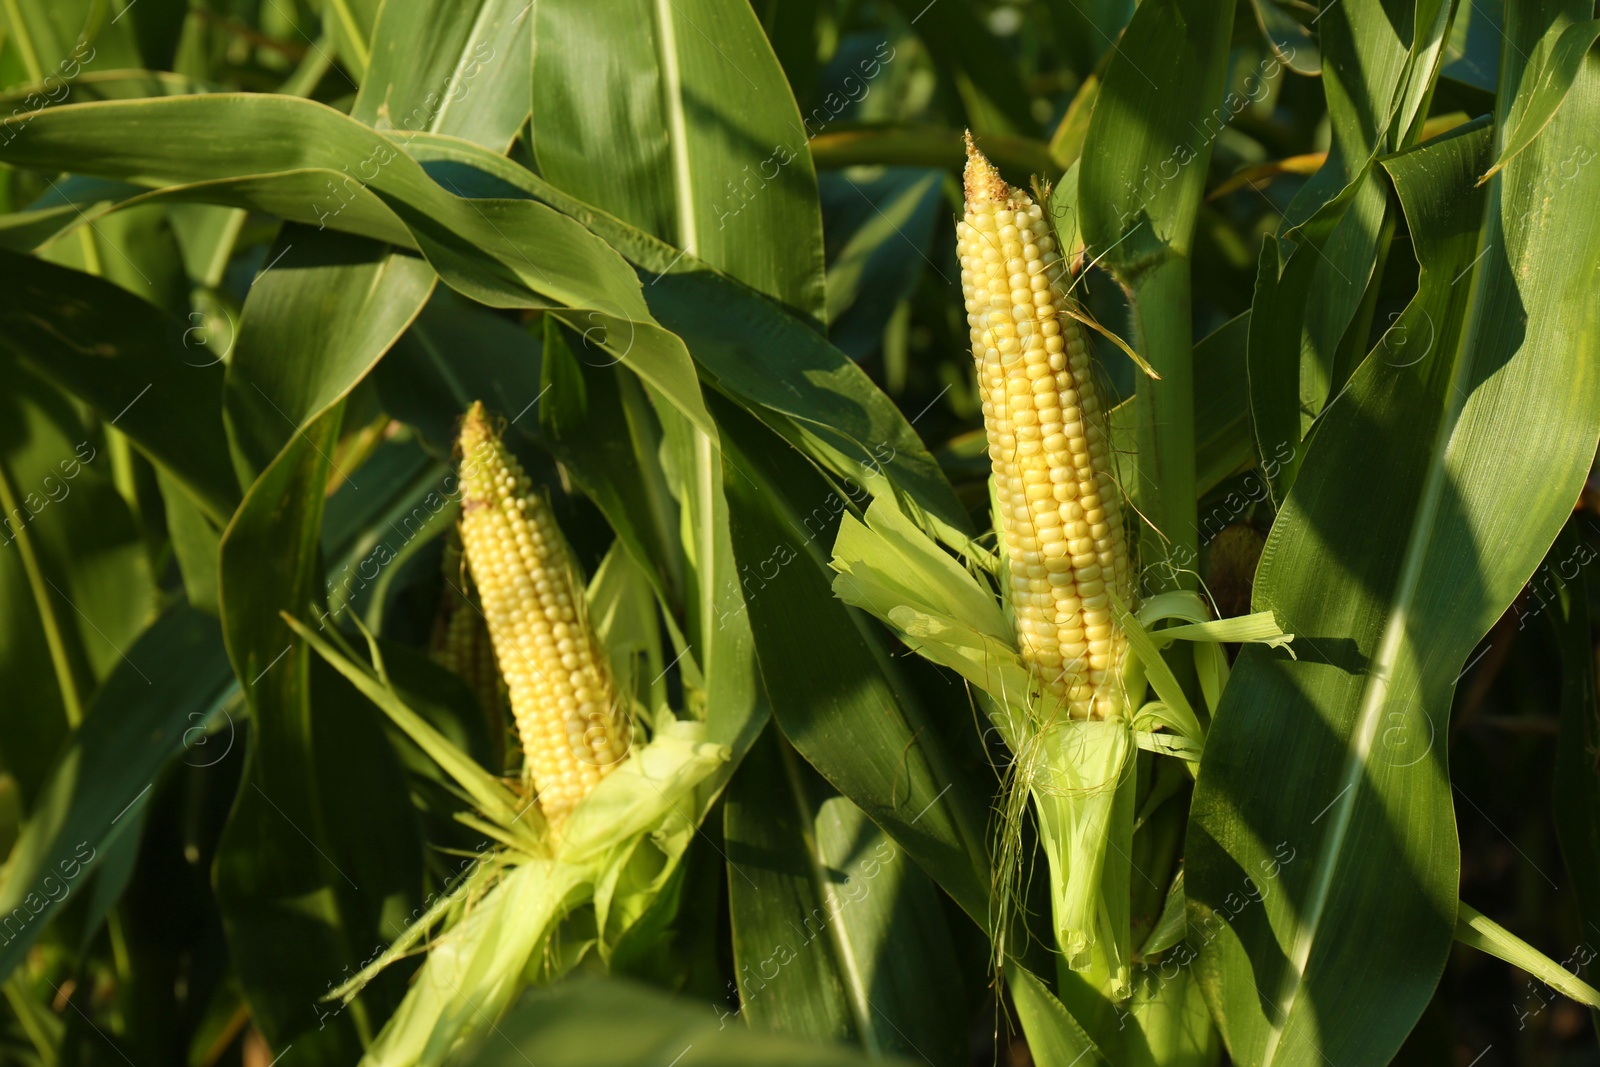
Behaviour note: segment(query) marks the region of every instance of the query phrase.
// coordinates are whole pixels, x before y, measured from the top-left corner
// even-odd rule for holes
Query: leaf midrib
[[[690,165],[686,118],[683,105],[682,83],[673,10],[673,0],[656,0],[659,58],[663,82],[663,104],[667,113],[677,225],[677,243],[685,253],[698,257],[699,247],[695,210],[692,195],[692,174]]]

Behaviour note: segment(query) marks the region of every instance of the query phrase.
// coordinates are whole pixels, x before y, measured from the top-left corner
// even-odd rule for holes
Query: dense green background
[[[436,768],[288,630],[279,612],[377,630],[393,674],[437,726],[498,773],[473,694],[423,655],[439,598],[454,419],[476,398],[494,409],[591,573],[611,551],[631,559],[681,657],[657,682],[735,752],[737,768],[639,936],[552,989],[532,991],[463,1063],[1018,1063],[1062,1063],[1211,1063],[1592,1063],[1600,1060],[1589,1012],[1507,963],[1452,942],[1459,898],[1580,974],[1600,949],[1600,742],[1586,567],[1600,552],[1600,504],[1584,490],[1600,429],[1600,69],[1589,0],[1250,2],[1219,0],[755,0],[2,0],[0,36],[0,673],[0,1063],[353,1064],[400,1000],[412,962],[390,969],[346,1009],[320,1000],[400,931],[480,842]],[[1085,245],[1084,305],[1162,374],[1148,380],[1110,342],[1096,342],[1118,409],[1121,478],[1139,511],[1145,588],[1202,585],[1224,614],[1272,609],[1295,646],[1243,651],[1212,719],[1199,782],[1143,753],[1132,901],[1138,1009],[1113,1009],[1030,944],[998,988],[988,953],[994,814],[1006,752],[980,734],[968,693],[829,592],[836,517],[888,497],[954,539],[988,530],[986,472],[953,245],[964,127],[1017,185],[1042,178],[1062,240]]]

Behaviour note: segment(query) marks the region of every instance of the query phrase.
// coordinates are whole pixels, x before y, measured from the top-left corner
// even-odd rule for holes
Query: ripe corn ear
[[[1010,189],[967,136],[966,207],[957,229],[963,291],[983,406],[995,487],[997,533],[1004,538],[1009,560],[1009,590],[1022,658],[1073,718],[1111,718],[1125,714],[1120,678],[1127,642],[1112,617],[1108,591],[1131,606],[1131,570],[1118,491],[1111,472],[1108,436],[1083,326],[1069,314],[1070,300],[1063,283],[1066,270],[1040,206],[1024,191]]]
[[[475,403],[465,417],[460,434],[462,506],[461,534],[468,565],[480,595],[494,649],[509,692],[511,708],[525,756],[525,771],[536,789],[540,806],[552,826],[559,826],[571,810],[627,753],[629,723],[618,702],[608,667],[588,621],[581,584],[565,542],[545,500],[531,491],[531,483],[490,424],[481,403]]]

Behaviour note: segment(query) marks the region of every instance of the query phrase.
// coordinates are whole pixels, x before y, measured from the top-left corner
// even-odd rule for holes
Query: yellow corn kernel
[[[525,755],[525,772],[532,780],[542,809],[552,826],[559,826],[574,806],[627,754],[629,723],[618,702],[606,660],[591,630],[578,574],[546,501],[531,491],[531,483],[489,423],[481,403],[474,403],[464,419],[459,438],[462,515],[460,527],[466,558],[483,607],[494,649],[508,688],[513,716]]]
[[[1131,570],[1118,490],[1111,473],[1109,438],[1082,325],[1070,315],[1062,263],[1049,222],[1028,193],[1010,188],[967,136],[966,209],[957,229],[963,291],[984,414],[997,499],[997,533],[1005,539],[1012,579],[1011,595],[1022,657],[1049,692],[1061,700],[1073,718],[1111,718],[1125,713],[1120,677],[1127,639],[1112,620],[1108,589],[1131,607]]]
[[[470,600],[460,547],[447,543],[443,563],[444,587],[430,642],[430,655],[433,660],[465,681],[482,707],[497,769],[503,767],[505,727],[501,674],[482,610]]]

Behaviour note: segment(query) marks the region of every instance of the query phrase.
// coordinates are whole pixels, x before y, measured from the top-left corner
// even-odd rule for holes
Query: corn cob
[[[460,432],[462,507],[461,534],[469,568],[480,595],[494,649],[509,691],[511,708],[525,756],[525,771],[536,789],[540,806],[552,826],[559,826],[569,812],[627,753],[628,720],[620,709],[607,665],[590,628],[578,574],[545,500],[531,491],[531,483],[491,426],[479,402],[466,415]]]
[[[501,676],[484,616],[465,589],[462,553],[456,544],[446,544],[442,566],[445,583],[430,643],[430,655],[433,660],[465,681],[483,709],[496,767],[503,767],[505,730]]]
[[[1070,300],[1062,283],[1066,272],[1044,213],[1026,192],[1010,189],[968,136],[964,216],[957,228],[963,291],[980,388],[996,491],[997,527],[1008,552],[1010,590],[1022,657],[1047,691],[1061,700],[1073,718],[1112,718],[1124,713],[1120,678],[1127,642],[1112,618],[1108,592],[1131,605],[1131,571],[1118,494],[1110,469],[1109,442],[1083,327],[1069,314]]]

